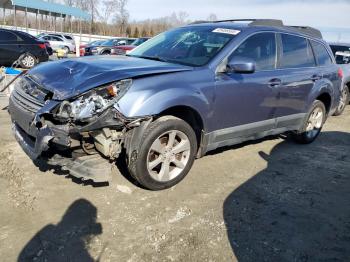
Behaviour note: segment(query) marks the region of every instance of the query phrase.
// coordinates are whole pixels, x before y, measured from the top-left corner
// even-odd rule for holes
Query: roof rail
[[[247,24],[250,26],[283,26],[283,22],[282,20],[272,19],[230,19],[226,20],[208,21],[196,21],[190,24],[212,23],[231,22],[251,22]]]
[[[295,30],[308,35],[313,37],[323,39],[323,37],[321,31],[315,28],[306,26],[287,26],[290,28],[295,29]]]
[[[282,20],[274,19],[227,19],[229,20],[208,21],[196,21],[190,24],[212,23],[231,22],[250,22],[246,24],[249,26],[271,26],[284,28],[288,28],[300,33],[302,33],[312,37],[323,39],[322,33],[318,29],[306,26],[294,26],[284,25]]]

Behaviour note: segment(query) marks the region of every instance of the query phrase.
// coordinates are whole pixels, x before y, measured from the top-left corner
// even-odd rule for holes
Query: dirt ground
[[[33,164],[15,141],[11,134],[9,117],[5,108],[7,98],[0,99],[0,261],[220,261],[350,261],[350,106],[343,116],[329,118],[322,133],[316,142],[310,145],[298,145],[279,136],[216,151],[196,161],[190,173],[179,185],[166,191],[152,192],[139,188],[123,176],[116,167],[113,179],[109,186],[96,187],[75,182],[60,171],[47,169],[43,163]]]

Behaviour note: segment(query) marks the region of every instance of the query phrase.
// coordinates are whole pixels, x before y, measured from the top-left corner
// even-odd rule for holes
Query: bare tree
[[[126,28],[128,24],[129,17],[129,13],[126,7],[128,0],[114,0],[115,6],[115,11],[116,9],[114,16],[114,21],[120,29],[119,32],[120,34],[125,35]]]
[[[188,13],[184,11],[180,11],[179,13],[178,11],[178,21],[180,25],[182,25],[188,23],[188,19],[189,15]]]
[[[212,13],[208,16],[207,20],[210,21],[217,21],[218,19],[216,14]]]

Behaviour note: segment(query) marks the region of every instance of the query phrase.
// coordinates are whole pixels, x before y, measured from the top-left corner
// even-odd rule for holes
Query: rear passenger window
[[[317,62],[319,66],[324,66],[329,65],[333,63],[331,58],[325,47],[321,44],[317,42],[313,41],[312,42],[312,46],[314,50]]]
[[[256,63],[256,71],[263,70],[270,70],[275,69],[276,59],[276,41],[274,33],[260,33],[255,35],[254,35],[249,38],[245,41],[235,50],[230,58],[232,61],[236,58],[248,58],[253,59]]]
[[[14,34],[10,32],[2,31],[0,31],[0,41],[3,42],[13,41],[17,41],[17,36]]]
[[[291,35],[283,34],[281,35],[282,45],[282,52],[280,64],[279,68],[293,68],[308,67],[312,67],[316,65],[312,50],[308,40],[302,37],[295,36]]]

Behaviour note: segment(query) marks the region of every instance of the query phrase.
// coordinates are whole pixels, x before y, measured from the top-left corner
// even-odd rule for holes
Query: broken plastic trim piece
[[[13,123],[12,128],[15,138],[17,141],[21,146],[27,155],[33,160],[37,159],[40,156],[42,152],[47,150],[48,148],[48,144],[49,142],[53,137],[52,131],[47,127],[41,128],[36,138],[35,142],[30,139],[28,135],[17,126],[16,123]]]
[[[60,166],[63,171],[68,171],[70,175],[85,181],[91,180],[96,183],[100,183],[107,182],[111,181],[113,168],[111,163],[99,155],[88,155],[75,158],[68,158],[57,155],[55,155],[47,161],[49,165]]]

